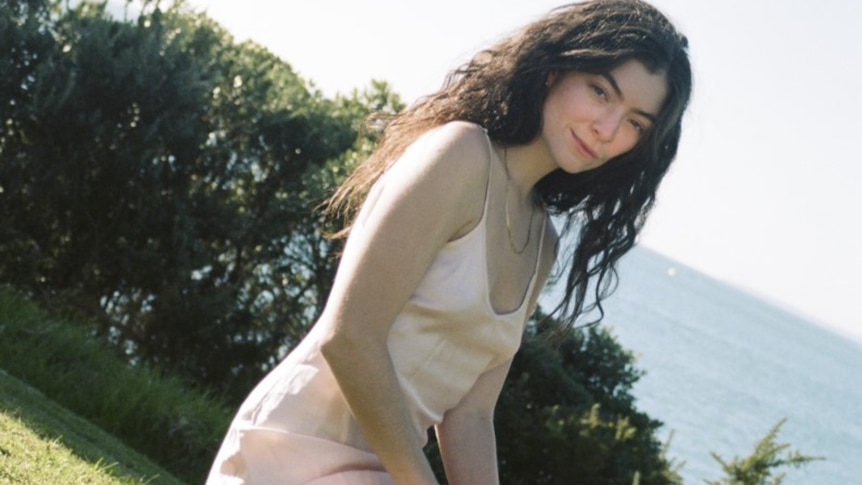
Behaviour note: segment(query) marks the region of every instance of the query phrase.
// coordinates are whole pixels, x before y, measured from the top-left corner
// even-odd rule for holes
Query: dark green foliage
[[[502,475],[506,477],[505,483],[520,484],[608,484],[631,485],[637,475],[640,484],[673,484],[681,482],[654,434],[662,424],[635,409],[632,387],[642,374],[634,365],[634,356],[621,347],[606,327],[592,327],[571,332],[558,345],[536,336],[527,340],[515,360],[496,413],[498,443]]]
[[[743,458],[735,458],[728,462],[715,453],[711,453],[714,459],[720,463],[726,476],[718,481],[705,481],[709,485],[780,485],[784,479],[784,472],[772,477],[777,469],[789,466],[798,468],[806,464],[824,458],[805,455],[796,450],[790,450],[790,443],[776,443],[777,434],[787,419],[782,419],[758,442],[750,455]]]
[[[366,103],[397,110],[399,101],[381,83],[365,98],[327,100],[311,89],[285,63],[255,43],[235,44],[230,36],[205,16],[189,12],[180,3],[166,10],[149,7],[131,23],[112,19],[99,4],[83,3],[69,11],[57,2],[33,0],[0,12],[0,65],[4,65],[0,110],[0,280],[82,312],[95,322],[98,333],[113,343],[132,362],[146,362],[185,376],[191,382],[241,395],[303,335],[320,310],[333,274],[337,245],[322,237],[321,220],[311,212],[344,174],[340,168],[355,154],[358,121],[368,113]]]
[[[666,458],[664,446],[654,437],[661,424],[635,408],[632,387],[642,374],[634,365],[634,356],[621,347],[606,327],[591,327],[570,332],[558,343],[536,336],[527,339],[517,354],[499,400],[495,415],[497,443],[502,483],[519,485],[558,484],[594,484],[621,485],[672,484],[682,483],[672,462]],[[442,466],[436,446],[432,441],[427,453],[441,477]]]

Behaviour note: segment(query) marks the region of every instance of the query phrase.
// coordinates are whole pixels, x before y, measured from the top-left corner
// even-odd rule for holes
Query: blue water
[[[814,484],[819,485],[862,484],[862,477],[854,470],[862,461],[862,345],[664,257],[641,246],[625,257],[620,266],[621,286],[605,305],[605,325],[611,327],[621,344],[638,355],[637,367],[648,372],[634,387],[638,408],[666,424],[659,433],[662,439],[670,438],[669,457],[684,463],[680,471],[687,484],[702,484],[704,480],[721,478],[721,466],[709,455],[712,450],[726,459],[747,455],[776,422],[787,417],[776,440],[808,455],[823,456],[826,460],[809,463],[801,468],[784,468],[786,485]]]

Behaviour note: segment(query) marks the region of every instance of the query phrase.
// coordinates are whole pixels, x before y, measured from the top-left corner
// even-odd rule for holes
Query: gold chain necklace
[[[506,226],[508,236],[508,240],[511,248],[515,253],[519,255],[523,253],[529,245],[531,239],[533,224],[533,220],[535,213],[535,209],[531,209],[526,242],[519,250],[514,242],[508,205],[508,200],[509,186],[511,181],[508,169],[508,165],[507,148],[504,148],[504,168],[507,179],[505,192],[504,207]]]

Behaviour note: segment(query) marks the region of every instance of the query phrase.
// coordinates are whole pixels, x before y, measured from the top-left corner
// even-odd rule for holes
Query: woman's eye
[[[629,121],[631,122],[630,123],[635,130],[636,130],[639,135],[641,135],[646,131],[646,127],[640,122],[637,120],[633,119]]]
[[[599,96],[603,98],[606,98],[606,91],[600,85],[594,84],[591,87],[595,93]]]

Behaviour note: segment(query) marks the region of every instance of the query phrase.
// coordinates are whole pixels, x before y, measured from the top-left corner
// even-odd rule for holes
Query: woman
[[[451,75],[441,90],[413,105],[389,122],[376,152],[343,185],[330,202],[331,213],[352,215],[345,249],[327,306],[309,335],[252,392],[236,416],[213,466],[208,483],[289,484],[433,484],[436,480],[422,450],[429,427],[435,427],[449,484],[498,483],[492,411],[528,319],[555,258],[556,235],[548,214],[561,215],[580,232],[571,254],[565,298],[556,311],[565,331],[584,310],[588,285],[595,285],[597,303],[604,297],[616,261],[632,246],[678,145],[682,114],[689,100],[691,80],[685,40],[659,11],[638,0],[597,0],[559,8],[519,33],[482,52]]]

